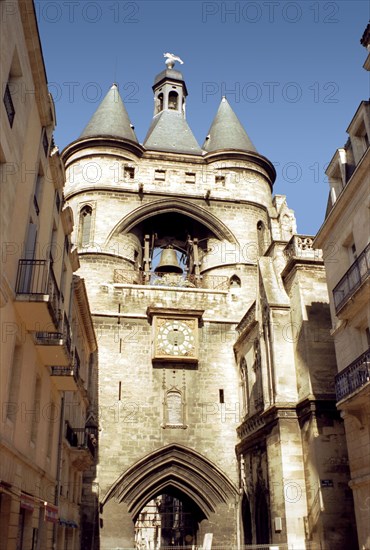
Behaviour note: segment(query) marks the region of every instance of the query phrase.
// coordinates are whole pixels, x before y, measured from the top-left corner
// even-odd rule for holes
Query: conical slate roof
[[[185,119],[182,114],[174,111],[163,111],[154,117],[143,144],[146,149],[159,151],[201,155],[202,151]]]
[[[81,134],[80,138],[96,137],[101,136],[107,136],[130,140],[138,143],[135,133],[132,126],[127,112],[119,93],[117,85],[113,84],[93,115],[85,128]]]
[[[223,149],[232,149],[236,150],[257,152],[257,151],[233,110],[225,97],[223,97],[206,139],[203,145],[203,149],[207,152],[211,152]]]

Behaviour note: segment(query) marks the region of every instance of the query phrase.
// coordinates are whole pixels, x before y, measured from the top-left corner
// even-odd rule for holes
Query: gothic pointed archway
[[[235,486],[227,476],[211,461],[190,448],[176,444],[171,444],[157,450],[138,461],[124,472],[113,484],[102,500],[103,506],[112,498],[127,505],[127,509],[134,520],[149,500],[162,493],[177,491],[192,500],[203,515],[207,518],[216,511],[219,505],[226,504],[238,494]]]

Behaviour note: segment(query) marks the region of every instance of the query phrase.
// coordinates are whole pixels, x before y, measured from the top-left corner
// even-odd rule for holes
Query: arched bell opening
[[[217,239],[215,235],[207,226],[191,217],[177,212],[168,212],[151,216],[141,221],[131,228],[131,233],[135,235],[142,244],[143,254],[142,266],[145,283],[156,285],[185,286],[199,286],[200,280],[200,268],[202,260],[207,251],[208,241]]]
[[[137,548],[141,547],[140,545],[149,543],[149,547],[155,549],[166,547],[192,546],[198,543],[198,536],[199,524],[206,517],[197,504],[183,492],[175,487],[168,485],[164,491],[156,495],[147,502],[134,519],[135,531],[135,543]]]
[[[140,278],[140,284],[180,286],[189,287],[214,288],[229,290],[229,277],[222,273],[217,273],[213,275],[212,271],[223,263],[224,251],[228,249],[237,243],[235,237],[223,223],[223,222],[204,209],[180,199],[172,200],[162,199],[140,207],[119,222],[107,239],[106,247],[130,232],[141,245],[142,251],[136,270]],[[125,274],[118,274],[114,275],[114,282],[124,281],[129,282]],[[202,273],[207,271],[207,277]],[[169,256],[172,260],[168,261]]]
[[[178,110],[178,105],[179,97],[177,92],[175,91],[170,91],[168,97],[168,108],[171,110]]]

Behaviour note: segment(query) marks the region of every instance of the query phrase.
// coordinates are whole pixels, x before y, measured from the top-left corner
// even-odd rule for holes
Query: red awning
[[[55,523],[59,522],[58,521],[58,507],[55,506],[47,503],[48,502],[44,502],[44,520],[47,521]]]

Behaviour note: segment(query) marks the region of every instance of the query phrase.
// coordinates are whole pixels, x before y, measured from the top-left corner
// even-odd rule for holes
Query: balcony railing
[[[370,243],[369,243],[348,270],[333,290],[333,294],[336,313],[338,313],[344,306],[349,299],[357,290],[369,276],[370,270]]]
[[[95,455],[96,449],[96,439],[93,433],[89,433],[85,428],[72,428],[67,421],[65,436],[70,446],[79,449],[84,450],[88,449],[92,457],[96,456]]]
[[[113,283],[126,284],[133,284],[159,286],[164,286],[188,288],[195,288],[219,290],[228,290],[230,286],[230,282],[229,277],[225,276],[209,275],[206,274],[197,276],[192,274],[192,275],[169,273],[143,272],[125,270],[123,269],[115,269],[114,274]]]
[[[81,386],[82,381],[79,376],[80,368],[80,362],[76,350],[72,365],[71,364],[65,365],[51,366],[51,375],[56,386],[60,391],[77,391]]]
[[[343,399],[346,398],[365,385],[370,381],[370,348],[342,371],[336,375],[335,382],[337,402]]]
[[[314,237],[306,235],[294,235],[286,246],[284,250],[284,254],[287,260],[291,258],[295,258],[309,260],[322,260],[322,251],[318,249],[313,249],[313,243]]]
[[[64,324],[62,332],[35,332],[35,339],[38,344],[54,346],[58,342],[62,341],[64,346],[65,345],[67,349],[69,354],[71,353],[71,340],[70,327],[68,322],[66,322],[66,315],[65,317]]]
[[[50,260],[34,260],[22,259],[19,260],[16,284],[16,294],[32,296],[36,298],[39,297],[48,296],[54,322],[58,326],[61,320],[60,303],[60,294],[52,266]]]

